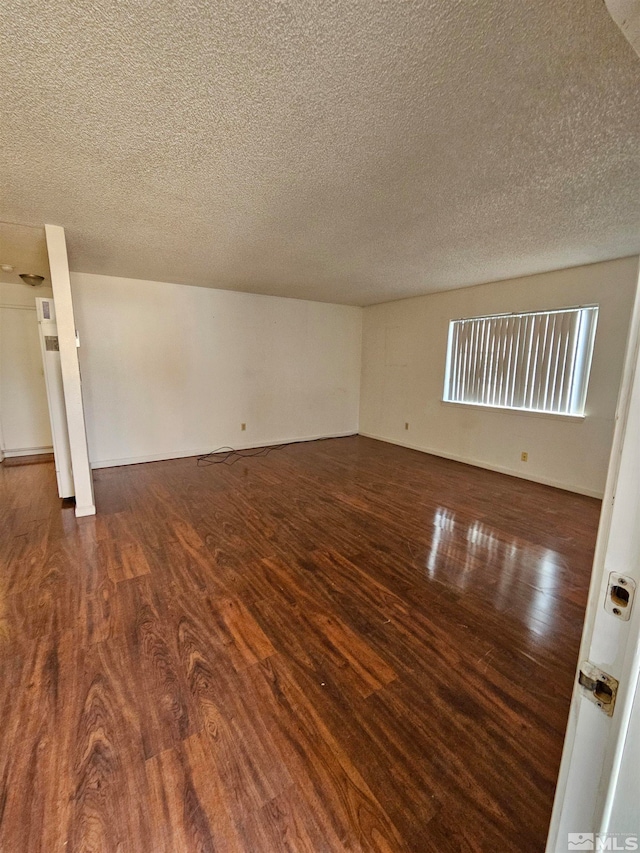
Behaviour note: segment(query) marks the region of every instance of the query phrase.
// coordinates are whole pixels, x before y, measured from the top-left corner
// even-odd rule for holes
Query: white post
[[[53,225],[45,225],[45,230],[57,322],[61,366],[76,500],[76,517],[96,514],[92,475],[89,461],[79,364],[76,341],[76,331],[64,228]]]
[[[640,0],[605,0],[606,6],[612,18],[620,28],[636,52],[640,55]]]
[[[0,463],[4,460],[5,456],[4,451],[4,442],[2,430],[2,421],[1,400],[0,403]],[[1,339],[0,342],[0,380],[1,378],[2,365],[1,360],[1,354],[2,350],[1,345]],[[2,319],[0,315],[0,336],[2,333]]]

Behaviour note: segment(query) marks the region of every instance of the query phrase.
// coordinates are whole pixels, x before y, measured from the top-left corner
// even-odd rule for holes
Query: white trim
[[[68,433],[68,429],[59,353],[48,351],[47,342],[49,335],[57,339],[57,325],[55,317],[55,302],[49,297],[35,297],[41,356],[44,374],[49,419],[54,450],[58,497],[65,498],[73,497],[75,493]]]
[[[626,802],[618,785],[640,671],[640,615],[636,605],[629,621],[614,620],[603,605],[608,585],[608,571],[621,571],[640,581],[637,527],[637,520],[640,515],[640,498],[637,487],[640,459],[637,450],[637,426],[640,419],[640,284],[639,280],[631,321],[616,413],[616,422],[592,571],[589,594],[578,661],[592,660],[620,682],[614,715],[606,718],[581,696],[575,679],[546,849],[546,853],[565,851],[566,831],[612,833],[616,831],[609,824],[616,799]]]
[[[210,453],[217,448],[209,446],[210,447],[183,451],[167,451],[163,453],[118,459],[91,461],[91,469],[97,469],[115,467],[184,458],[194,457]],[[352,430],[345,432],[305,436],[298,438],[288,438],[259,442],[251,442],[234,445],[234,449],[240,450],[306,442],[335,438],[347,437],[357,435],[357,430]]]
[[[458,455],[445,453],[439,450],[432,449],[407,442],[360,431],[358,435],[414,450],[438,457],[447,459],[483,469],[493,471],[548,486],[602,500],[603,492],[570,485],[550,478],[535,476],[506,467],[493,465],[479,460]]]
[[[609,13],[629,42],[636,53],[640,56],[640,0],[604,0]]]
[[[450,322],[454,323],[456,322],[474,320],[489,320],[499,318],[504,318],[528,316],[544,316],[552,314],[571,313],[590,308],[599,308],[599,303],[587,303],[589,304],[579,305],[553,309],[539,309],[517,312],[500,312],[492,314],[467,317],[453,318]]]
[[[504,413],[515,414],[537,417],[548,418],[570,422],[585,422],[586,414],[568,414],[543,411],[510,407],[496,406],[487,404],[469,403],[462,401],[452,401],[441,399],[440,401],[443,405],[461,407],[483,411],[492,411]]]
[[[53,447],[49,446],[47,447],[26,448],[8,449],[4,449],[3,451],[5,458],[10,458],[22,456],[27,456],[45,454],[49,454],[53,452]]]
[[[0,303],[0,309],[13,309],[22,310],[35,311],[35,305],[14,304],[6,303]]]
[[[78,354],[78,345],[64,228],[45,223],[45,232],[58,335],[61,367],[75,495],[80,507],[91,507],[95,504],[87,441],[81,379]],[[80,513],[77,506],[76,515]]]
[[[75,517],[84,517],[91,516],[96,514],[96,508],[94,504],[81,507],[76,506],[75,511]]]

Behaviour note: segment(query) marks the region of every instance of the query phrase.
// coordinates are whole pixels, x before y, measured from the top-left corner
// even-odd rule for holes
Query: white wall
[[[360,433],[455,459],[599,497],[603,493],[613,432],[615,409],[629,322],[637,280],[638,258],[634,257],[367,307],[364,311]],[[448,326],[451,319],[497,313],[547,309],[598,303],[600,308],[585,420],[466,407],[442,402]],[[521,451],[528,452],[528,463],[520,462]]]
[[[362,309],[358,308],[115,277],[72,273],[72,290],[81,344],[80,353],[90,457],[93,467],[203,453],[224,445],[240,448],[300,439],[355,433],[358,428]]]
[[[0,449],[7,456],[51,451],[51,433],[35,306],[35,296],[52,296],[51,290],[46,288],[33,288],[20,284],[0,282],[0,433],[2,445]]]

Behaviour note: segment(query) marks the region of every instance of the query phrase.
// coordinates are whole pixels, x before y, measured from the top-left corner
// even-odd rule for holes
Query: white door
[[[640,288],[633,314],[616,420],[616,425],[578,665],[546,853],[565,853],[569,850],[640,850],[640,696],[638,691],[640,668]]]
[[[55,315],[55,307],[53,299],[40,297],[35,299],[40,337],[40,342],[47,395],[59,496],[65,498],[74,496],[74,488],[68,430],[58,343],[58,336]]]

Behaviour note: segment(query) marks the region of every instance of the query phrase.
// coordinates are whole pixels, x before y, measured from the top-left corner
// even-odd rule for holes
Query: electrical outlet
[[[524,451],[521,454],[521,461],[523,462],[527,462],[528,460],[528,452]]]
[[[405,422],[405,430],[409,430],[409,423],[407,422]]]
[[[246,423],[241,423],[241,431],[246,431]]]

